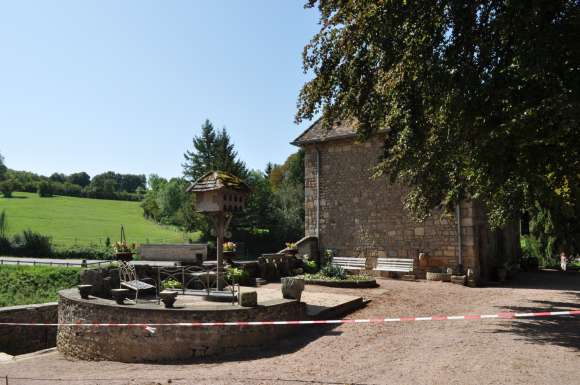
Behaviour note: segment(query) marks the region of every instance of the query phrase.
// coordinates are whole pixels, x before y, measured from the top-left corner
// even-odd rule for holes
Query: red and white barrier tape
[[[260,321],[242,321],[220,322],[198,322],[176,323],[84,323],[80,322],[76,323],[29,323],[1,322],[0,326],[29,326],[52,327],[56,326],[73,327],[134,327],[147,328],[177,326],[178,327],[201,327],[224,326],[254,326],[277,325],[310,325],[333,324],[376,324],[396,322],[431,321],[460,320],[506,319],[561,316],[573,316],[580,315],[580,310],[572,310],[568,311],[553,311],[526,313],[513,313],[507,312],[495,314],[483,315],[438,316],[417,317],[382,318],[360,319],[315,320]]]

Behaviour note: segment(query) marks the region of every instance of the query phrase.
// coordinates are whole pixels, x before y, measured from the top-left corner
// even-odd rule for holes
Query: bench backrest
[[[388,271],[399,272],[412,272],[414,269],[414,259],[410,258],[377,258],[377,266],[376,270]]]
[[[342,267],[347,269],[349,268],[364,269],[366,265],[366,260],[363,258],[341,257],[334,257],[331,263],[334,265]]]

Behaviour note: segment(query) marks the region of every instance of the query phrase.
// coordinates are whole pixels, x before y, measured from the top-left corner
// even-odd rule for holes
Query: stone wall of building
[[[188,361],[196,358],[233,352],[248,347],[258,347],[277,342],[277,338],[300,329],[295,326],[272,326],[187,327],[163,326],[157,327],[155,332],[151,333],[140,327],[123,328],[117,327],[99,328],[59,327],[57,339],[57,347],[60,352],[70,357],[87,360],[108,360],[126,362],[179,362]],[[305,303],[282,299],[260,302],[259,307],[245,308],[235,305],[225,307],[221,305],[191,308],[166,309],[145,304],[131,305],[118,305],[109,300],[92,297],[88,300],[81,299],[77,290],[62,290],[60,294],[58,317],[60,323],[172,323],[285,320],[294,320],[305,319]]]
[[[56,327],[36,327],[14,326],[6,326],[0,325],[0,351],[12,355],[17,355],[29,353],[53,347],[56,345]],[[40,304],[6,307],[0,308],[0,323],[57,323],[57,303],[47,303],[45,304]]]
[[[376,264],[376,258],[382,257],[405,258],[417,258],[419,251],[428,253],[428,264],[422,270],[434,267],[452,267],[458,263],[458,239],[455,218],[444,218],[436,213],[422,223],[411,221],[404,209],[402,200],[406,190],[404,186],[389,183],[384,177],[375,180],[371,179],[372,170],[381,152],[382,143],[378,138],[361,144],[350,140],[334,140],[306,146],[305,169],[305,224],[306,236],[316,236],[317,209],[317,184],[320,185],[319,243],[322,249],[334,249],[338,256],[366,258],[366,267],[371,270]],[[474,216],[477,210],[472,202],[463,202],[461,206],[461,223],[463,266],[475,267],[477,263]],[[317,183],[317,149],[319,151],[320,175]]]

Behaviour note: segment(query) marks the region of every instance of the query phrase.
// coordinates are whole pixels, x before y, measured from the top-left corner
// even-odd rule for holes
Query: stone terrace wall
[[[457,264],[458,253],[457,240],[457,229],[453,218],[442,220],[437,213],[422,223],[411,222],[403,208],[402,198],[406,190],[404,186],[391,184],[384,178],[371,180],[371,169],[375,164],[381,152],[382,143],[378,138],[364,143],[356,143],[351,140],[330,141],[306,147],[305,168],[305,226],[306,236],[316,236],[316,145],[320,152],[320,232],[319,237],[320,247],[336,249],[337,255],[342,256],[366,258],[367,269],[375,267],[377,257],[416,258],[420,249],[429,255],[428,264],[424,269],[435,266],[453,266]],[[466,202],[462,205],[462,225],[464,266],[469,267],[477,263],[474,238],[473,203]]]
[[[276,342],[278,337],[301,330],[295,326],[274,326],[247,327],[158,327],[154,334],[150,334],[142,328],[89,328],[61,327],[58,332],[57,347],[60,352],[70,357],[88,360],[108,360],[126,362],[172,362],[189,361],[195,358],[232,352],[247,347],[258,347]],[[215,306],[202,309],[183,308],[165,309],[144,304],[136,305],[117,305],[112,301],[92,297],[88,300],[81,300],[77,290],[65,290],[60,292],[58,319],[60,323],[92,322],[115,323],[156,323],[271,320],[296,320],[305,318],[305,304],[291,300],[277,300],[261,302],[259,307],[252,308]]]
[[[53,347],[56,345],[56,327],[30,327],[8,326],[0,326],[0,351],[12,355],[18,355],[32,352]],[[0,322],[33,323],[57,323],[57,303],[47,303],[41,304],[17,306],[0,308]]]

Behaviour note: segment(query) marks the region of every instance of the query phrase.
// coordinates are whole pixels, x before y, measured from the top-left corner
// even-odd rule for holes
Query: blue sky
[[[251,168],[263,169],[268,161],[280,163],[296,149],[289,144],[309,123],[293,124],[298,92],[307,78],[302,72],[301,53],[304,46],[319,29],[317,11],[303,8],[304,1],[285,0],[237,1],[142,1],[48,1],[0,1],[0,152],[9,168],[43,173],[85,171],[92,175],[109,170],[126,173],[155,173],[167,177],[180,176],[184,152],[207,117],[218,127],[227,127],[242,160]]]

